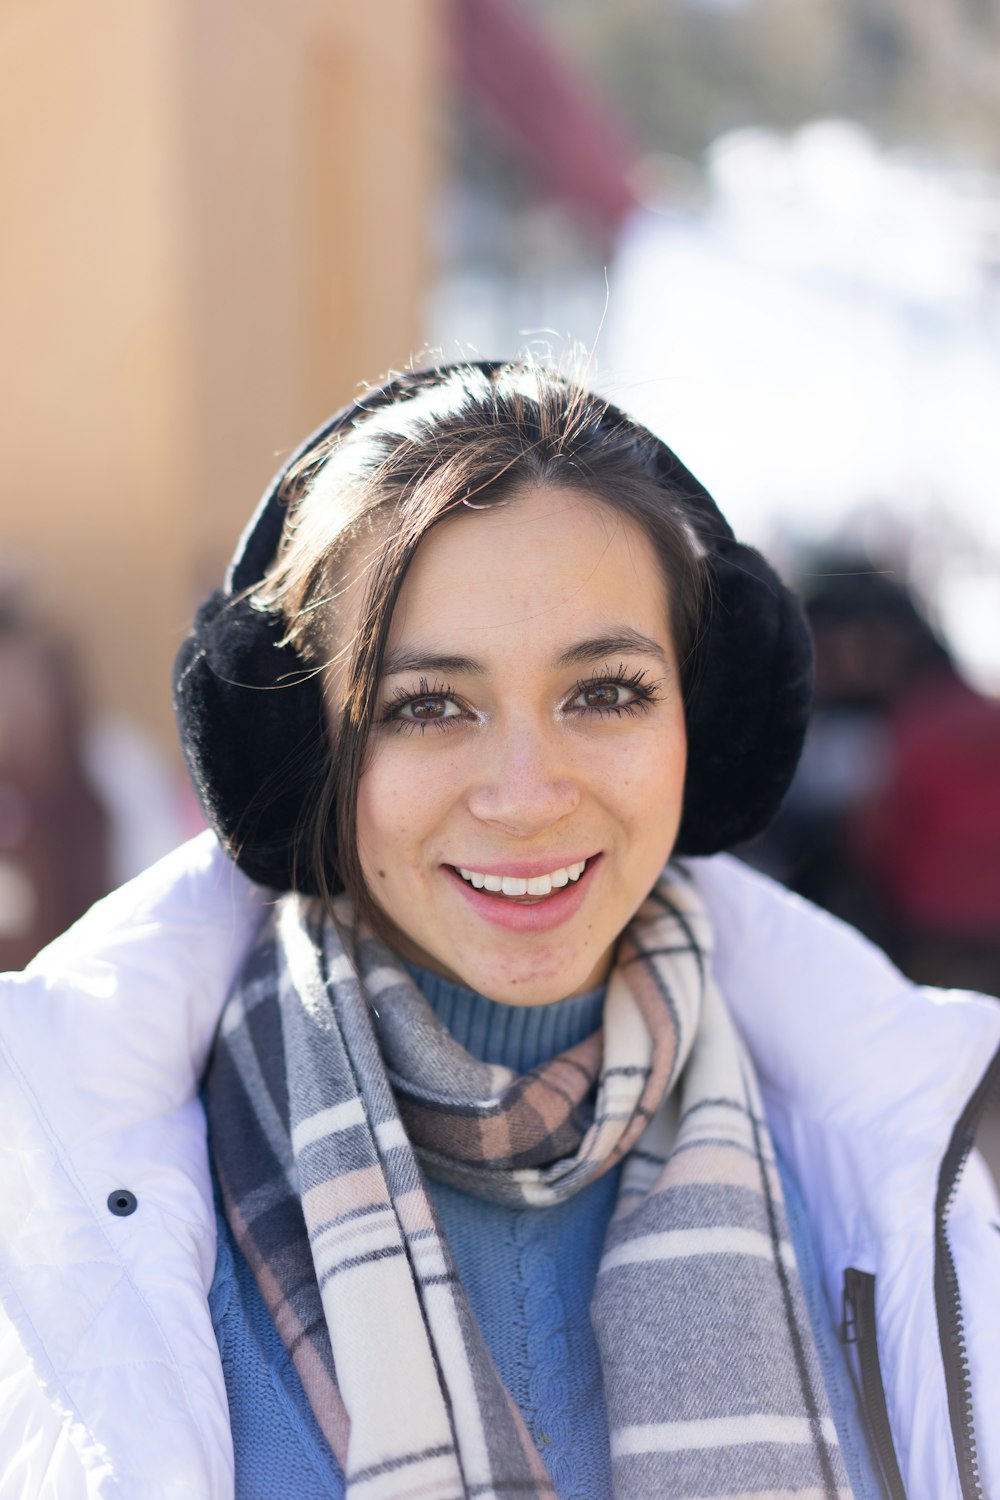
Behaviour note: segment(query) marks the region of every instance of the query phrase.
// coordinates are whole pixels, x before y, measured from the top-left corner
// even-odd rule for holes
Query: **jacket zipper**
[[[873,1447],[888,1500],[906,1500],[889,1421],[878,1348],[875,1313],[875,1275],[849,1267],[844,1272],[841,1336],[844,1343],[856,1345],[859,1366],[863,1401]]]
[[[945,1372],[949,1411],[963,1500],[986,1500],[977,1462],[970,1377],[957,1272],[947,1234],[947,1222],[965,1163],[973,1146],[980,1122],[990,1103],[1000,1092],[1000,1054],[998,1050],[959,1119],[941,1165],[935,1209],[935,1256],[934,1279],[936,1311]]]

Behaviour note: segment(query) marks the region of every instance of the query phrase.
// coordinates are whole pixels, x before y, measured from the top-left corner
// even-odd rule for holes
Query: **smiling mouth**
[[[462,881],[476,889],[516,904],[538,904],[557,892],[577,883],[591,867],[598,856],[592,856],[587,859],[560,867],[539,876],[525,877],[502,874],[486,874],[462,867],[449,866]]]

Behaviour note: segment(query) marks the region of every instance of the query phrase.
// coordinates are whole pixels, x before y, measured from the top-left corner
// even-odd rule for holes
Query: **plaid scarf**
[[[625,1157],[616,1209],[607,1234],[591,1310],[600,1351],[608,1414],[615,1500],[770,1496],[788,1500],[840,1500],[851,1495],[826,1400],[784,1217],[780,1184],[755,1077],[709,970],[710,931],[701,903],[681,872],[670,870],[621,936],[599,1032],[524,1076],[472,1059],[443,1028],[398,960],[372,934],[354,929],[351,905],[342,897],[330,918],[296,895],[280,900],[225,1007],[206,1085],[212,1142],[227,1216],[345,1479],[348,1500],[505,1500],[556,1493],[483,1341],[437,1221],[423,1171],[485,1198],[530,1208],[559,1203]]]

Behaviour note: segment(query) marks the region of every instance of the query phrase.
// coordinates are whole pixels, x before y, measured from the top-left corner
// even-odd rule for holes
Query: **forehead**
[[[481,652],[486,644],[525,644],[525,638],[573,635],[600,625],[630,625],[668,645],[669,623],[666,582],[650,538],[638,522],[605,502],[575,489],[544,486],[518,492],[504,503],[452,516],[433,529],[417,550],[400,593],[390,632],[390,646],[411,635],[439,637],[443,633],[467,633]]]

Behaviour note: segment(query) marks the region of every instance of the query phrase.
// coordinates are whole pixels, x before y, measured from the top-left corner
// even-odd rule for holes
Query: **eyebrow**
[[[394,649],[386,652],[382,667],[382,676],[389,676],[405,672],[435,672],[445,674],[485,675],[487,670],[484,664],[472,658],[459,655],[434,653],[421,650]]]
[[[635,630],[625,627],[612,634],[585,639],[567,648],[556,659],[556,666],[569,666],[584,663],[599,658],[607,658],[617,655],[639,654],[655,656],[668,666],[668,657],[662,646],[654,640]]]
[[[554,665],[559,668],[583,664],[597,659],[637,653],[654,656],[668,666],[669,660],[663,647],[653,639],[629,627],[624,627],[611,633],[584,639],[566,648],[555,658]],[[384,677],[407,672],[416,672],[482,676],[488,672],[483,662],[467,656],[397,648],[386,652],[382,669]]]

